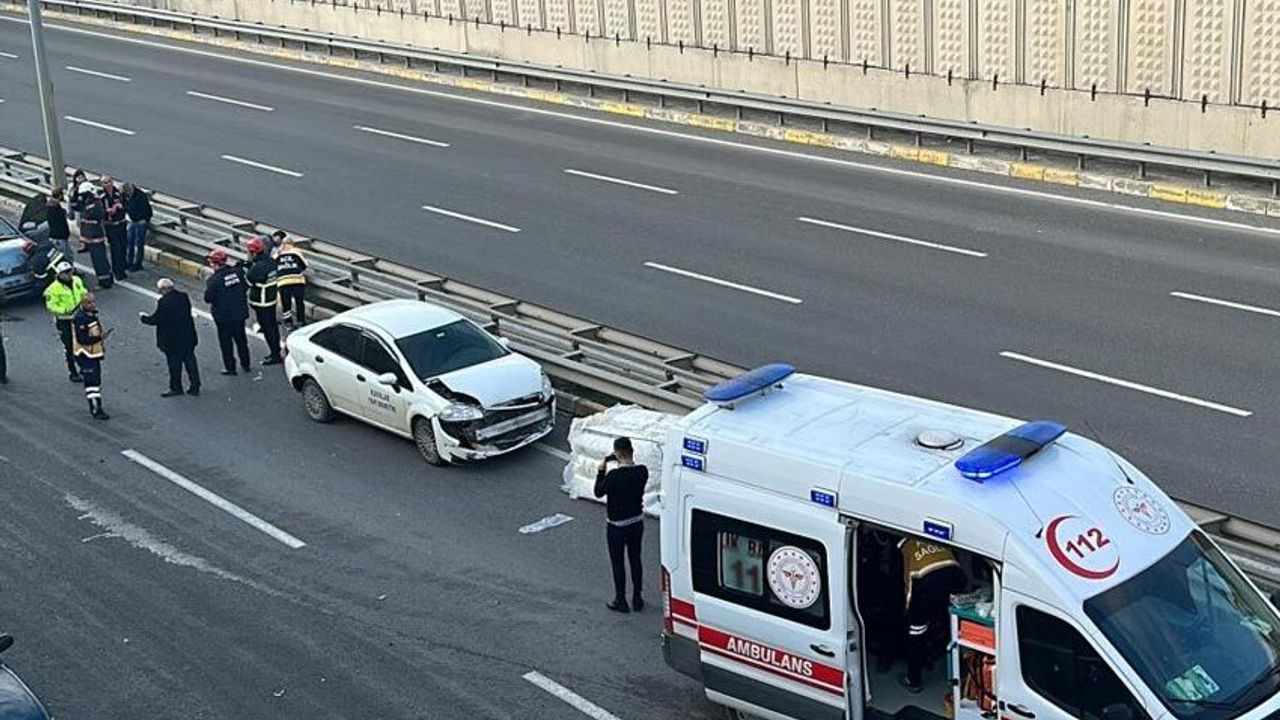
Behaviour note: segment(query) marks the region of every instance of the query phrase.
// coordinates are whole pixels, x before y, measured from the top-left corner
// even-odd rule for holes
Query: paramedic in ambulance
[[[908,537],[900,543],[904,566],[905,602],[908,629],[906,641],[907,672],[900,682],[910,693],[920,692],[922,670],[932,651],[943,652],[947,637],[936,630],[946,624],[951,593],[961,590],[966,580],[950,548],[929,541]]]
[[[615,590],[614,600],[606,605],[611,611],[629,613],[632,607],[638,612],[643,610],[641,550],[644,522],[642,498],[648,479],[648,470],[644,465],[635,465],[633,446],[627,437],[618,437],[613,442],[614,453],[607,456],[598,468],[594,490],[596,498],[606,498],[607,510],[607,543]],[[631,607],[626,599],[626,574],[624,564],[624,551],[629,562],[633,589]]]

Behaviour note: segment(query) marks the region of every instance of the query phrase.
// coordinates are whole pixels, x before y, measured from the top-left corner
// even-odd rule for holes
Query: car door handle
[[[315,356],[314,360],[317,363],[323,364],[325,362],[324,361],[323,357],[319,356]]]
[[[1000,705],[1002,709],[1006,709],[1019,716],[1030,719],[1035,717],[1035,713],[1021,705],[1001,702]]]
[[[356,374],[356,379],[360,382],[366,382],[366,377],[360,374]]]
[[[825,645],[814,643],[810,647],[814,652],[827,657],[835,657],[835,652]]]

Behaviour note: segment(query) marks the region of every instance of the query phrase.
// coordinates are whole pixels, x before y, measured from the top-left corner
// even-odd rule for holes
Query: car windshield
[[[1196,530],[1161,560],[1131,579],[1084,602],[1085,613],[1178,719],[1192,720],[1224,720],[1238,716],[1275,694],[1280,685],[1280,617],[1206,537]]]
[[[418,378],[425,380],[464,368],[493,360],[507,355],[508,351],[491,336],[467,320],[459,320],[434,329],[397,339],[396,344]]]
[[[19,236],[19,232],[15,226],[9,221],[6,218],[0,217],[0,240],[15,238]]]

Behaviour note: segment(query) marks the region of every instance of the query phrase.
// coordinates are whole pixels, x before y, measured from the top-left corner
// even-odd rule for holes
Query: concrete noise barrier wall
[[[1273,109],[1280,101],[1280,0],[335,0],[125,0],[128,4],[212,15],[618,75],[630,75],[830,103],[1069,134],[1260,157],[1280,157],[1280,122]]]

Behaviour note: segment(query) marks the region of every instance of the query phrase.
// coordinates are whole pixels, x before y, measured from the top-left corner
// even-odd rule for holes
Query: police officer
[[[247,372],[251,366],[246,331],[244,324],[250,313],[247,298],[247,281],[241,267],[228,265],[228,257],[225,251],[216,248],[208,254],[208,263],[215,271],[207,281],[204,299],[209,306],[215,323],[224,366],[223,375],[236,376],[235,354],[239,355],[241,368]]]
[[[246,275],[249,286],[249,302],[268,347],[269,356],[261,363],[265,366],[281,364],[279,326],[276,314],[276,308],[278,292],[277,283],[277,267],[276,262],[267,251],[266,243],[260,238],[253,238],[246,243],[250,256]]]
[[[102,363],[105,356],[105,341],[107,334],[103,330],[100,324],[94,296],[90,293],[86,293],[80,303],[80,307],[72,319],[74,349],[76,361],[79,365],[91,416],[99,420],[106,420],[110,417],[103,409],[101,388],[102,376]]]
[[[277,281],[285,321],[292,327],[295,323],[300,326],[305,324],[305,300],[307,264],[300,250],[295,247],[292,242],[284,237],[280,237],[281,244],[277,256]]]
[[[930,631],[938,623],[946,622],[951,593],[960,589],[965,579],[952,550],[934,542],[908,537],[899,543],[903,558],[906,613],[908,627],[906,643],[907,657],[907,672],[900,682],[911,693],[920,693],[922,669],[930,653]]]
[[[74,274],[72,264],[64,259],[54,269],[56,277],[43,292],[46,307],[54,317],[57,331],[63,346],[66,364],[71,382],[81,382],[82,378],[75,359],[72,321],[87,291],[81,278]]]

